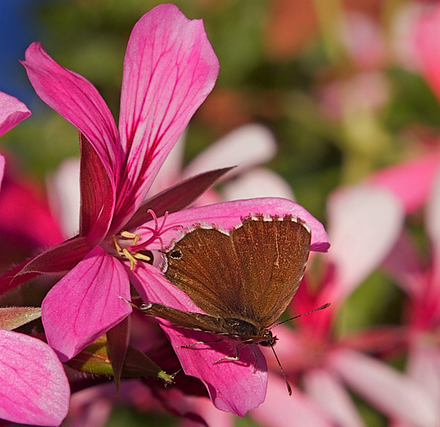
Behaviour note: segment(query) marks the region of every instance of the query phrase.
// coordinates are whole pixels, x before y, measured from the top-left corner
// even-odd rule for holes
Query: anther
[[[133,245],[136,245],[140,238],[140,234],[136,234],[128,231],[121,231],[120,234],[122,237],[130,239],[133,239]]]

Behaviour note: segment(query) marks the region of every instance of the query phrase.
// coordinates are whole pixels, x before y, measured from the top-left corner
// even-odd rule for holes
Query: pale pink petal
[[[428,394],[433,404],[440,401],[440,351],[438,347],[429,341],[429,337],[422,335],[420,335],[415,337],[410,348],[408,357],[407,368],[408,375],[424,389]],[[440,420],[440,408],[438,412],[439,422]]]
[[[270,375],[266,399],[264,403],[259,407],[251,411],[251,417],[262,425],[269,427],[331,427],[335,425],[319,406],[296,388],[292,388],[292,395],[289,396],[284,381],[274,375]]]
[[[420,61],[416,41],[417,24],[423,10],[430,7],[429,3],[419,2],[409,2],[400,6],[393,14],[392,20],[388,29],[392,51],[395,61],[399,66],[403,67],[412,72],[419,72],[420,68]]]
[[[429,196],[438,170],[440,165],[440,151],[434,151],[423,157],[393,166],[382,170],[371,175],[367,182],[369,182],[385,188],[391,191],[403,205],[406,213],[412,212],[425,204]]]
[[[117,211],[124,216],[128,215],[127,211],[135,211],[143,200],[155,176],[170,150],[194,113],[213,88],[219,69],[218,61],[205,33],[201,20],[188,20],[175,5],[159,5],[143,16],[134,27],[128,44],[124,65],[124,71],[121,98],[120,125],[121,142],[127,158],[126,173],[118,192],[124,204],[118,204]]]
[[[48,192],[48,196],[51,208],[62,227],[63,231],[67,237],[72,237],[77,234],[79,230],[80,202],[80,188],[79,184],[80,164],[79,158],[69,158],[62,162],[54,173],[47,177],[46,182]]]
[[[206,149],[193,160],[185,169],[183,173],[184,177],[192,176],[210,170],[233,166],[238,166],[228,173],[227,177],[232,177],[252,167],[266,162],[270,160],[275,156],[277,149],[275,138],[268,128],[262,125],[256,124],[247,124],[238,128],[224,136]]]
[[[330,372],[322,369],[307,370],[303,378],[304,387],[309,396],[328,412],[328,416],[340,427],[361,427],[365,425],[360,415],[344,385],[341,383],[340,379]]]
[[[26,105],[14,97],[13,97],[2,92],[0,92],[0,137],[7,132],[20,122],[30,116],[31,113],[26,106]]]
[[[71,397],[68,416],[64,422],[62,427],[104,427],[108,425],[109,419],[113,410],[115,390],[115,383],[107,383],[77,391]],[[123,392],[122,388],[128,385],[133,387],[133,383],[122,382],[119,393]]]
[[[1,381],[0,402],[0,418],[13,422],[46,426],[58,426],[66,416],[69,407],[70,389],[63,367],[59,360],[51,348],[40,340],[26,335],[0,329],[0,377]]]
[[[330,299],[343,299],[357,286],[381,263],[392,247],[400,233],[404,217],[402,207],[396,198],[386,190],[366,184],[362,184],[338,190],[330,196],[327,215],[332,245],[329,252],[329,257],[336,264],[337,286],[333,290],[334,294]]]
[[[120,168],[122,155],[120,151],[118,131],[112,115],[108,107],[95,87],[83,77],[60,66],[44,51],[40,43],[32,43],[26,52],[26,61],[22,62],[26,68],[29,79],[40,98],[77,128],[93,146],[100,158],[109,176],[113,176]]]
[[[43,301],[42,308],[42,320],[49,345],[57,351],[61,360],[66,361],[73,357],[86,346],[124,319],[132,310],[130,306],[119,298],[119,295],[129,300],[130,294],[128,276],[124,266],[117,259],[106,254],[101,247],[95,247],[83,260],[66,275],[51,289]]]
[[[203,397],[196,397],[183,395],[181,404],[183,404],[193,412],[201,416],[206,422],[208,426],[223,427],[232,427],[237,426],[235,422],[236,418],[230,413],[224,412],[219,410],[212,404],[210,400]],[[200,423],[196,421],[188,419],[184,419],[182,423],[179,424],[179,427],[201,427]]]
[[[160,234],[162,242],[159,239],[147,245],[150,250],[161,250],[163,245],[166,247],[170,242],[179,238],[181,234],[182,229],[190,229],[199,224],[209,227],[214,225],[219,228],[229,230],[240,224],[242,218],[252,214],[277,215],[279,216],[290,215],[296,216],[305,222],[311,229],[311,251],[327,252],[329,245],[327,235],[322,224],[315,218],[303,207],[287,199],[277,198],[258,198],[245,200],[227,202],[185,210],[171,214],[166,217],[164,226],[166,230]],[[155,225],[153,220],[136,230],[142,236],[139,244],[141,244],[151,236],[151,232],[147,232],[149,227],[154,229]],[[158,222],[163,221],[161,217]]]
[[[417,52],[422,70],[424,75],[439,100],[440,98],[440,20],[440,6],[437,4],[426,12],[417,25],[416,30],[416,42]]]
[[[358,394],[375,407],[389,417],[402,419],[411,423],[416,427],[437,427],[439,421],[437,404],[432,401],[427,391],[420,386],[408,376],[400,373],[394,369],[379,361],[350,350],[338,350],[331,354],[327,360],[329,366],[337,372],[348,385]]]
[[[215,362],[226,355],[235,357],[236,353],[233,345],[226,340],[215,343],[206,343],[218,338],[210,334],[197,332],[185,329],[173,327],[168,321],[158,320],[171,342],[185,373],[200,379],[205,385],[212,401],[217,408],[221,410],[234,413],[239,416],[243,416],[250,410],[261,404],[264,400],[267,382],[267,368],[265,360],[259,349],[255,348],[256,357],[248,346],[240,349],[240,360],[236,362],[230,361]],[[157,268],[146,264],[141,268],[135,268],[134,272],[138,278],[139,283],[134,282],[136,288],[144,300],[159,303],[186,311],[200,312],[188,296],[168,282]],[[197,342],[205,343],[187,348],[183,347]]]
[[[440,170],[439,170],[433,181],[433,185],[430,197],[426,209],[426,229],[431,241],[433,256],[432,254],[433,271],[432,284],[438,291],[440,287],[440,219]]]
[[[377,21],[365,14],[351,11],[341,14],[346,18],[340,24],[340,35],[341,41],[351,59],[359,68],[364,69],[375,68],[383,66],[388,54],[381,29]]]
[[[397,285],[399,285],[410,297],[422,299],[424,294],[426,293],[428,276],[424,270],[422,262],[417,252],[415,245],[409,233],[404,232],[399,238],[393,247],[383,261],[382,268],[395,279]]]
[[[278,174],[268,169],[259,168],[255,168],[248,172],[247,172],[222,186],[221,191],[224,200],[227,201],[252,198],[271,197],[278,197],[293,200],[295,199],[294,194],[289,184]]]

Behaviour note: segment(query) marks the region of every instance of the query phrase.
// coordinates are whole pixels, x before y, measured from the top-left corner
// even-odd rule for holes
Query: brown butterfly
[[[140,309],[148,315],[165,319],[180,327],[225,336],[239,341],[243,344],[257,344],[273,348],[277,339],[269,329],[287,308],[296,292],[303,276],[310,249],[311,233],[307,225],[299,219],[290,215],[284,217],[256,215],[244,218],[241,224],[227,233],[214,228],[205,228],[200,226],[188,232],[165,253],[166,261],[163,271],[168,280],[188,295],[192,300],[205,314],[181,311],[164,305],[153,303],[143,304]],[[224,359],[238,360],[238,346],[237,357]]]

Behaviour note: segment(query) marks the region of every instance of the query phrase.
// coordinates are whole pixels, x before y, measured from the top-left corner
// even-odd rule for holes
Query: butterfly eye
[[[181,259],[182,257],[182,252],[179,250],[175,250],[170,253],[170,257],[174,259]]]

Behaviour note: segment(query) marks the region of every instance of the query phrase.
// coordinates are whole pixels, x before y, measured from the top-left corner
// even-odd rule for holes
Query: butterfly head
[[[259,342],[259,345],[266,347],[273,347],[276,343],[278,339],[276,335],[275,337],[269,329],[264,329],[263,334],[264,340]]]

